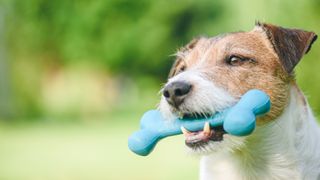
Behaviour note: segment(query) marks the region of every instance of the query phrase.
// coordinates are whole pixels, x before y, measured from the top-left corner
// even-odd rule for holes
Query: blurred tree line
[[[37,54],[44,54],[53,58],[52,63],[57,63],[65,65],[79,63],[83,61],[100,65],[110,71],[117,73],[124,73],[132,75],[146,75],[146,74],[160,78],[166,77],[165,73],[170,65],[169,55],[174,53],[175,49],[190,40],[190,38],[204,31],[202,29],[209,29],[214,27],[214,22],[221,14],[223,9],[220,1],[175,1],[169,3],[165,1],[159,1],[139,0],[135,1],[125,0],[100,0],[88,2],[82,1],[70,1],[58,0],[54,1],[40,0],[34,0],[30,1],[12,1],[8,18],[9,23],[8,32],[12,50],[32,55]],[[40,59],[47,63],[48,59]]]
[[[193,36],[201,34],[206,30],[213,32],[214,22],[218,20],[223,12],[222,1],[159,1],[139,0],[135,1],[127,0],[66,1],[62,0],[50,1],[46,0],[12,1],[2,1],[1,6],[5,20],[6,44],[10,59],[7,86],[11,88],[13,96],[11,100],[15,102],[10,110],[19,112],[14,114],[23,117],[37,117],[43,114],[41,99],[41,84],[46,73],[81,64],[101,68],[113,75],[120,74],[131,78],[148,76],[160,82],[166,78],[173,59],[170,55],[174,54],[176,49],[190,40]],[[0,98],[4,100],[10,94],[5,94]]]
[[[176,50],[196,36],[203,35],[211,36],[223,32],[243,30],[248,30],[252,28],[255,20],[267,21],[280,24],[284,26],[296,26],[320,32],[318,22],[320,15],[318,10],[320,6],[319,1],[313,0],[294,3],[290,0],[278,1],[243,1],[201,0],[197,1],[191,0],[158,1],[140,0],[97,0],[93,1],[37,0],[22,1],[14,0],[1,0],[0,5],[1,17],[3,21],[2,35],[0,39],[0,52],[7,54],[1,56],[0,65],[8,70],[1,72],[0,85],[0,102],[1,107],[7,106],[0,113],[0,117],[40,117],[45,114],[43,107],[43,82],[50,83],[51,78],[43,78],[60,71],[80,65],[90,68],[99,69],[111,76],[122,76],[132,79],[137,79],[147,77],[159,82],[164,81],[174,58],[170,55],[174,54]],[[315,76],[303,70],[301,79],[310,79],[311,76],[320,80],[320,75]],[[304,65],[310,70],[320,64],[312,61]],[[320,54],[314,53],[309,59]],[[313,91],[320,87],[315,85]],[[320,103],[313,103],[320,107]]]

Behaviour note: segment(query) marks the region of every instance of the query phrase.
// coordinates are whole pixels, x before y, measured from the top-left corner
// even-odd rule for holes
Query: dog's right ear
[[[310,32],[298,29],[294,29],[284,28],[270,24],[261,23],[257,22],[256,25],[262,28],[264,32],[265,32],[275,51],[279,57],[283,67],[289,74],[292,74],[294,68],[298,63],[304,54],[308,52],[313,44],[317,38],[317,36],[314,32]]]

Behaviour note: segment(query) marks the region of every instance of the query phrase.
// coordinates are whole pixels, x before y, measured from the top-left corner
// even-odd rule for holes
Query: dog
[[[191,153],[201,155],[200,166],[200,180],[221,179],[225,180],[238,179],[266,180],[275,179],[304,179],[309,180],[320,179],[320,131],[306,98],[296,84],[294,69],[303,56],[307,53],[317,38],[316,33],[297,29],[285,28],[270,24],[257,22],[253,30],[246,32],[238,32],[222,34],[211,38],[205,37],[196,38],[176,53],[176,60],[171,69],[168,80],[163,89],[159,107],[162,114],[168,120],[181,117],[208,117],[235,104],[245,92],[251,89],[260,89],[269,95],[272,105],[270,111],[256,120],[257,126],[255,130],[250,136],[238,137],[227,134],[222,127],[212,128],[205,126],[203,131],[191,132],[182,127],[185,138],[185,143]]]

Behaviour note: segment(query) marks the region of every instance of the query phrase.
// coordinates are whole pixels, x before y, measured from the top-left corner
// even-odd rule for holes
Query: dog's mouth
[[[214,113],[182,113],[182,115],[180,115],[181,118],[186,119],[195,119],[208,118],[214,115],[212,114]]]
[[[209,123],[207,121],[204,126],[203,130],[199,131],[194,131],[192,132],[188,130],[183,127],[181,129],[185,137],[185,144],[189,147],[193,149],[197,149],[201,148],[205,146],[211,141],[218,142],[223,140],[223,136],[226,132],[224,130],[222,126],[214,127],[210,127]],[[183,114],[183,119],[203,118],[207,118],[213,115],[208,113],[204,114],[193,113],[191,114]]]

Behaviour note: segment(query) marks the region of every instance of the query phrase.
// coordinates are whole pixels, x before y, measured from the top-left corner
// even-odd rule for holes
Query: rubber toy
[[[256,124],[256,117],[267,113],[270,109],[270,97],[261,90],[253,89],[245,93],[235,105],[220,112],[215,113],[212,117],[208,118],[192,119],[182,119],[180,118],[170,121],[164,119],[158,110],[151,110],[146,112],[141,119],[140,124],[140,130],[133,133],[128,140],[128,146],[130,150],[139,155],[144,156],[148,155],[152,151],[159,140],[170,136],[182,134],[181,128],[182,126],[190,131],[199,131],[203,129],[205,123],[209,121],[210,127],[223,126],[224,130],[231,135],[240,136],[245,136],[250,134],[254,131]]]

